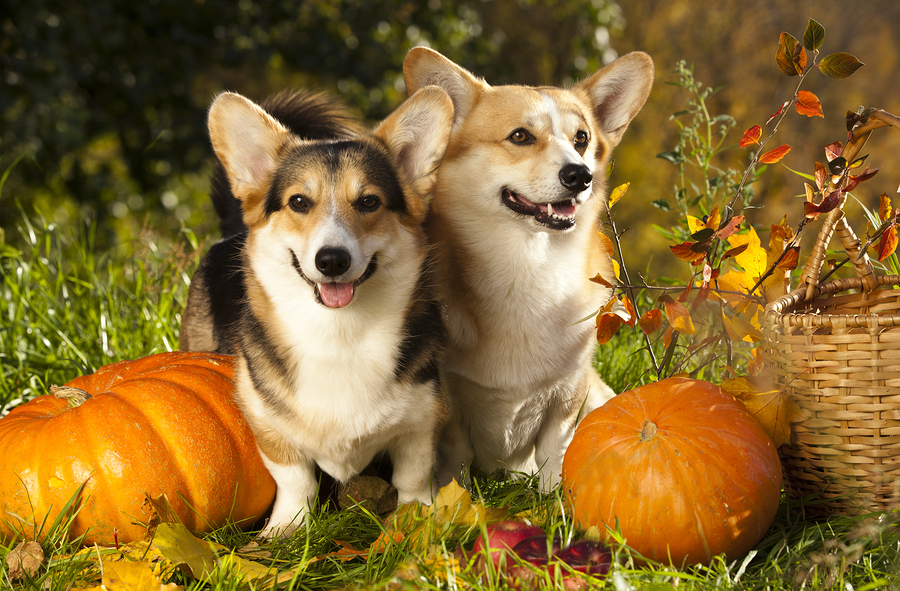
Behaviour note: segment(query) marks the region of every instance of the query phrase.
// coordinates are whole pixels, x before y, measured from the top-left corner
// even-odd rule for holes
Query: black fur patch
[[[213,336],[217,346],[216,351],[225,354],[235,354],[237,350],[237,333],[241,315],[240,311],[245,303],[246,295],[243,278],[244,274],[242,264],[243,250],[246,239],[246,233],[241,233],[222,240],[213,245],[203,259],[197,271],[202,278],[208,295],[208,309],[212,318]]]
[[[280,382],[287,391],[293,391],[294,387],[289,368],[285,360],[272,345],[264,326],[253,313],[249,305],[243,304],[242,309],[242,317],[241,352],[245,359],[251,380],[263,403],[278,414],[286,415],[291,412],[277,392],[272,389],[271,384]]]
[[[336,100],[324,94],[309,94],[302,91],[281,92],[268,98],[261,103],[261,107],[299,138],[313,140],[350,139],[361,134],[361,128]],[[213,204],[220,220],[220,228],[223,238],[245,231],[240,202],[233,194],[223,165],[217,159],[211,181],[210,193]]]
[[[266,197],[264,208],[266,218],[285,207],[289,197],[286,193],[286,187],[292,183],[310,167],[325,168],[309,172],[312,174],[323,175],[327,178],[339,178],[344,170],[356,170],[371,184],[379,187],[385,198],[384,206],[389,210],[405,215],[408,211],[406,200],[400,180],[394,170],[394,165],[390,156],[377,143],[361,139],[356,140],[346,140],[295,147],[283,156]],[[315,196],[309,196],[315,200]]]
[[[438,357],[447,339],[447,330],[443,321],[441,305],[434,296],[427,261],[413,298],[413,303],[405,322],[405,338],[400,346],[400,353],[395,371],[395,375],[398,380],[405,379],[417,384],[426,383],[432,380],[439,384]]]

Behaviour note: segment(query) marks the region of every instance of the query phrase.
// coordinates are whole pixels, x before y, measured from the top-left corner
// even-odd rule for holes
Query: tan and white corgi
[[[446,334],[433,288],[423,224],[426,207],[422,199],[432,188],[435,170],[446,148],[452,123],[452,104],[445,92],[434,86],[406,101],[370,134],[354,135],[352,127],[318,97],[292,94],[268,105],[278,118],[239,94],[222,93],[209,108],[209,133],[225,179],[213,183],[213,191],[226,191],[215,199],[227,237],[209,250],[192,282],[180,338],[182,349],[210,349],[236,353],[236,399],[254,432],[265,463],[277,483],[276,500],[263,536],[289,535],[302,520],[317,493],[316,465],[339,481],[347,481],[383,451],[390,457],[400,502],[431,500],[436,434],[447,412],[437,368],[437,356]],[[229,220],[231,192],[240,201],[242,220]]]
[[[611,289],[588,281],[598,273],[614,284],[612,262],[598,240],[600,216],[606,205],[605,175],[611,152],[648,97],[653,79],[653,62],[645,53],[630,53],[570,88],[511,86],[491,86],[433,50],[418,46],[409,52],[403,67],[408,92],[413,96],[427,85],[439,85],[452,97],[455,113],[451,139],[440,168],[425,226],[436,257],[435,269],[448,323],[449,341],[440,367],[452,414],[439,446],[439,482],[460,474],[460,467],[471,463],[482,471],[507,469],[539,474],[545,490],[559,482],[563,456],[578,419],[613,396],[591,365],[595,346],[593,322],[578,322],[596,311],[611,298]]]

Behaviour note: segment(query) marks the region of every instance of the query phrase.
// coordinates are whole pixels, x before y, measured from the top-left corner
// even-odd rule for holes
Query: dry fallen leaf
[[[361,475],[353,478],[341,487],[338,497],[338,503],[341,510],[356,508],[361,508],[371,513],[378,515],[390,512],[398,506],[398,492],[396,488],[386,481],[376,476]]]
[[[15,580],[26,577],[34,577],[40,569],[44,560],[44,553],[39,543],[32,541],[23,541],[14,548],[6,557],[6,562],[8,569],[8,575],[10,580]]]

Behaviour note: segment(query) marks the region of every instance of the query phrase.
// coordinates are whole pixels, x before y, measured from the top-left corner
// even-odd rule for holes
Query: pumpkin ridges
[[[736,401],[712,384],[688,379],[671,379],[642,387],[616,397],[584,418],[567,452],[563,467],[564,493],[568,496],[574,519],[583,527],[602,522],[614,528],[617,515],[626,541],[649,558],[697,561],[711,560],[711,554],[725,551],[731,560],[746,552],[762,536],[775,514],[780,496],[780,468],[774,446],[750,416]],[[657,434],[640,442],[641,426],[646,418],[657,423]],[[742,483],[732,471],[736,469],[753,468],[760,466],[759,475]],[[596,444],[597,439],[618,440],[621,433],[626,439],[607,444],[601,453]],[[733,428],[736,432],[723,436],[719,431],[730,432]]]
[[[133,366],[159,379],[153,385],[122,383],[141,376],[125,361],[102,368],[92,375],[79,377],[67,384],[93,393],[110,392],[109,396],[99,394],[77,409],[68,410],[65,402],[48,396],[40,397],[15,409],[0,421],[0,475],[24,470],[18,432],[52,425],[53,432],[45,432],[46,440],[56,447],[44,463],[68,482],[85,478],[84,469],[92,469],[100,476],[88,479],[88,483],[107,479],[93,459],[85,458],[90,446],[115,459],[115,449],[121,439],[129,460],[119,467],[133,483],[118,481],[107,489],[85,487],[85,495],[89,495],[69,533],[79,536],[89,522],[93,533],[84,541],[111,544],[113,527],[119,527],[119,542],[142,538],[146,530],[129,522],[147,520],[140,510],[144,492],[155,494],[167,490],[170,501],[191,529],[205,530],[222,525],[225,516],[246,523],[249,516],[259,517],[274,497],[274,485],[259,456],[253,435],[231,398],[232,358],[210,354],[167,353],[136,360]],[[204,491],[213,491],[208,507],[195,507],[199,516],[180,499],[195,482],[176,487],[166,485],[179,470],[169,468],[181,446],[195,448],[202,443],[207,449],[192,452],[194,460],[182,460],[191,478],[207,478]],[[0,480],[0,521],[7,517],[7,510],[36,516],[39,522],[49,513],[46,506],[35,502],[33,508],[11,503],[24,493],[21,484]],[[81,483],[73,491],[61,486],[52,491],[45,487],[46,477],[35,483],[43,497],[52,500],[56,515]],[[166,382],[166,371],[175,376],[174,380],[204,393],[200,398],[181,392],[173,395],[171,390],[182,389]],[[163,466],[150,481],[138,478],[129,468],[153,469],[152,464]],[[158,430],[175,442],[175,454],[164,451],[167,447],[148,434]],[[68,455],[68,448],[75,448],[81,433],[94,437],[92,443]],[[154,422],[150,419],[175,418],[182,423],[165,434],[167,422]],[[171,411],[166,418],[151,410],[159,403]],[[6,449],[14,449],[18,456],[14,464],[10,459]],[[0,535],[11,535],[11,529],[0,523]],[[45,495],[65,493],[66,497],[58,501]],[[79,418],[86,419],[83,427],[74,426]],[[207,442],[212,435],[220,437],[217,443]],[[215,428],[204,428],[211,422],[217,423]],[[142,431],[137,438],[129,434]],[[56,516],[51,513],[48,523]]]
[[[202,415],[209,415],[216,418],[215,423],[208,422],[205,427],[219,430],[228,436],[220,438],[228,443],[227,449],[217,449],[215,453],[219,456],[220,461],[231,466],[240,473],[237,480],[242,481],[249,476],[246,469],[247,459],[238,446],[238,441],[249,446],[255,451],[255,443],[246,431],[242,432],[237,420],[239,416],[223,412],[223,409],[235,405],[231,396],[233,388],[226,375],[217,368],[199,368],[199,376],[197,371],[184,372],[174,371],[175,367],[168,365],[165,377],[158,377],[156,371],[146,372],[141,378],[128,380],[135,387],[146,388],[152,385],[157,388],[164,385],[163,390],[179,388],[184,390],[186,395],[192,397],[191,407],[203,406]],[[222,502],[226,497],[234,499],[235,491],[227,492],[219,488],[214,488],[202,497],[196,489],[191,496],[194,503]],[[238,489],[236,501],[240,501],[253,491]],[[187,473],[191,472],[191,466],[180,465],[181,469]],[[194,382],[204,382],[207,387],[201,388]],[[219,391],[223,385],[227,386],[226,391]],[[211,392],[210,387],[218,388],[216,392]],[[194,504],[195,510],[202,508]],[[200,512],[207,512],[204,507]],[[168,447],[173,448],[171,441]]]
[[[222,502],[223,490],[217,484],[215,475],[207,473],[206,466],[198,467],[192,463],[191,458],[195,450],[190,453],[182,449],[184,441],[190,438],[196,427],[196,417],[201,417],[206,437],[219,441],[227,441],[233,447],[230,434],[221,422],[219,410],[209,403],[208,398],[200,394],[192,376],[169,365],[165,377],[160,377],[160,372],[152,370],[139,377],[128,379],[127,386],[119,386],[119,397],[123,403],[131,404],[131,397],[141,398],[149,391],[154,397],[153,407],[142,406],[140,410],[150,429],[166,452],[158,455],[172,461],[167,473],[171,476],[171,486],[180,491],[179,498],[169,500],[188,528],[196,530],[202,527],[200,516],[214,514]],[[226,450],[219,447],[208,452],[215,455],[219,462],[231,466],[240,466],[240,458],[235,454],[228,455]]]

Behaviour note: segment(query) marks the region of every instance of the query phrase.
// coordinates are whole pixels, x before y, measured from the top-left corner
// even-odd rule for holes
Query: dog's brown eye
[[[366,195],[359,199],[356,204],[357,209],[361,212],[368,213],[377,210],[381,204],[381,200],[377,196],[371,195]]]
[[[306,196],[298,194],[290,196],[289,203],[289,207],[294,211],[303,214],[308,213],[312,205],[310,201]]]
[[[533,137],[525,129],[519,128],[512,132],[508,138],[511,142],[518,144],[528,144],[533,142]]]
[[[578,130],[574,137],[574,143],[576,147],[584,147],[588,142],[588,133],[582,130]]]

